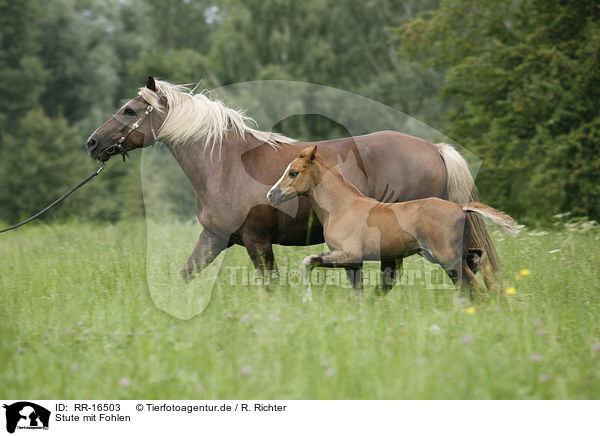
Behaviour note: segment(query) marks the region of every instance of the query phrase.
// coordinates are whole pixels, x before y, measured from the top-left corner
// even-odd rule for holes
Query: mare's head
[[[317,145],[305,147],[297,158],[290,163],[277,183],[271,188],[267,194],[267,198],[271,205],[276,206],[298,195],[304,194],[314,187],[317,181],[315,168],[318,166]]]
[[[93,158],[105,162],[113,155],[120,154],[124,157],[128,151],[153,144],[164,119],[164,114],[160,113],[160,109],[152,105],[139,94],[123,106],[108,120],[94,131],[87,141],[88,154]],[[154,77],[149,77],[146,84],[146,88],[156,93],[156,83]]]

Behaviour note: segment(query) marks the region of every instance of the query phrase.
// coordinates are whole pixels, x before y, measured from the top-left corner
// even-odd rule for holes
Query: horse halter
[[[127,140],[132,133],[140,127],[147,117],[149,117],[154,108],[150,105],[148,105],[143,115],[131,125],[125,135],[121,136],[119,140],[112,145],[103,150],[100,155],[101,162],[106,152],[108,157],[120,153],[122,156],[124,162],[128,156],[127,151],[122,147],[123,143]],[[156,142],[157,136],[153,127],[151,117],[150,119],[150,127],[153,137]]]

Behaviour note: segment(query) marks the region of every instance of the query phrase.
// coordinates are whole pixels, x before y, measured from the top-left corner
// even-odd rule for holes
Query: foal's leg
[[[190,280],[195,272],[199,273],[215,259],[228,245],[228,241],[220,238],[205,228],[201,232],[197,243],[191,255],[180,272],[180,274],[184,280]]]
[[[462,276],[463,280],[463,287],[466,282],[468,288],[471,299],[473,299],[474,294],[481,295],[482,293],[477,279],[475,275],[469,267],[465,259],[463,262]]]
[[[453,283],[456,289],[456,292],[454,296],[454,303],[457,304],[462,290],[462,269],[459,262],[459,265],[453,264],[444,264],[440,263],[440,264]]]
[[[315,266],[330,267],[355,267],[356,264],[362,263],[362,259],[355,259],[350,257],[343,252],[339,251],[332,251],[332,252],[315,255],[311,255],[306,257],[301,264],[302,278],[303,283],[307,286],[305,295],[303,299],[304,302],[308,301],[312,301],[312,294],[309,273]]]
[[[311,255],[306,257],[303,261],[301,265],[301,279],[302,283],[306,286],[306,290],[303,299],[303,303],[312,302],[312,293],[310,279],[310,273],[312,269],[320,264],[321,257],[326,254],[321,254],[319,255]]]
[[[459,263],[453,263],[453,266],[443,266],[446,272],[453,282],[456,287],[458,292],[463,292],[466,285],[469,292],[470,299],[473,300],[475,292],[480,295],[481,290],[475,275],[468,266],[466,259],[464,259]]]

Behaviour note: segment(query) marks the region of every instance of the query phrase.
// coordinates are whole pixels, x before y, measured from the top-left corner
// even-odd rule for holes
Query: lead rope
[[[1,233],[15,229],[37,218],[69,196],[72,193],[84,185],[99,174],[104,169],[104,165],[105,164],[101,163],[99,168],[94,172],[89,175],[79,183],[57,199],[45,208],[29,218],[19,223],[3,229],[0,232]]]

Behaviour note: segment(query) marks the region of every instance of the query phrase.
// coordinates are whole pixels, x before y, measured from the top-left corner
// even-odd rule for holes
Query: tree
[[[9,134],[4,135],[4,144],[0,157],[0,178],[2,185],[0,192],[0,218],[15,221],[33,214],[57,198],[78,181],[78,176],[73,173],[87,174],[93,168],[86,156],[83,147],[75,129],[69,125],[64,117],[49,118],[40,108],[30,110],[20,121],[16,129]],[[77,204],[85,204],[85,197],[79,196],[68,199],[70,211],[77,210]],[[60,206],[48,213],[56,213]]]
[[[41,11],[38,44],[40,48],[40,57],[48,73],[48,78],[41,102],[48,115],[56,115],[59,111],[73,124],[78,126],[83,136],[87,135],[112,112],[119,106],[120,100],[127,96],[133,85],[126,71],[126,64],[154,46],[153,29],[147,6],[141,1],[124,1],[110,0],[103,2],[88,0],[56,0],[52,2],[45,2]]]
[[[299,2],[291,0],[227,0],[222,3],[216,16],[217,25],[211,35],[211,67],[223,84],[260,79],[298,80],[341,88],[382,102],[439,127],[442,106],[436,96],[442,76],[431,68],[424,68],[418,63],[396,58],[397,42],[390,40],[390,28],[403,24],[420,12],[436,6],[437,1],[393,0],[328,2],[313,0]],[[323,121],[307,127],[313,136],[327,137],[333,124]],[[300,133],[306,130],[300,126]]]
[[[0,77],[0,100],[2,104],[0,112],[0,151],[3,143],[2,138],[3,133],[17,125],[17,121],[23,113],[31,109],[37,105],[39,97],[44,89],[46,77],[45,71],[38,57],[39,48],[37,44],[39,13],[40,8],[37,0],[27,0],[16,2],[9,0],[0,0]]]
[[[487,2],[472,0],[447,0],[429,16],[413,20],[398,31],[405,52],[424,63],[447,69],[442,95],[452,103],[449,132],[458,142],[479,153],[484,160],[477,182],[483,198],[528,222],[548,221],[553,213],[570,211],[596,219],[600,218],[597,181],[600,177],[600,113],[597,109],[600,92],[600,8],[593,2],[534,0]]]

